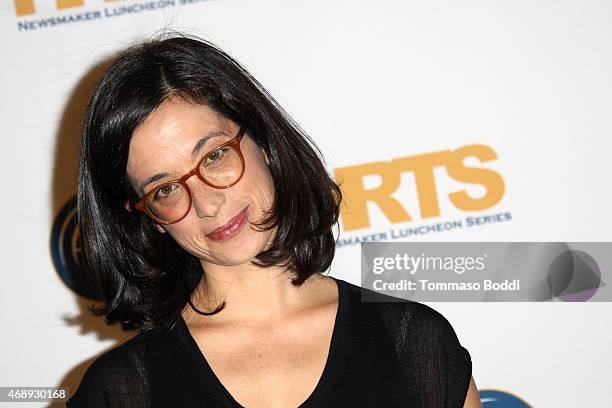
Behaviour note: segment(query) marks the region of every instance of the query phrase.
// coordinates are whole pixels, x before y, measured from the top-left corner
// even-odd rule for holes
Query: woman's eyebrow
[[[226,133],[222,131],[212,131],[208,133],[197,142],[192,152],[192,159],[195,159],[198,155],[199,152],[212,137],[218,137],[216,136],[226,135]]]
[[[205,136],[198,140],[192,151],[192,159],[196,158],[199,152],[206,144],[211,138],[223,135],[228,135],[222,131],[210,131]],[[144,193],[144,189],[147,185],[156,181],[169,175],[169,173],[165,172],[154,175],[148,178],[139,185],[141,193]]]

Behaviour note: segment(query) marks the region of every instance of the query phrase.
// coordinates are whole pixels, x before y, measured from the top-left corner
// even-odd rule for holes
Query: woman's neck
[[[205,272],[192,297],[192,303],[198,310],[209,311],[225,301],[225,308],[219,313],[209,316],[204,316],[197,313],[188,304],[183,313],[184,318],[198,324],[229,323],[249,322],[249,324],[267,324],[281,320],[318,301],[308,294],[319,282],[324,276],[315,273],[300,286],[295,286],[290,282],[296,275],[285,268],[276,267],[264,268],[246,264],[237,266],[205,265]]]

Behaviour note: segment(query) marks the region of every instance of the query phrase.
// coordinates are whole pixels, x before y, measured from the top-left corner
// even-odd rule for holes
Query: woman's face
[[[231,222],[234,217],[256,222],[265,216],[264,211],[272,207],[274,195],[274,183],[266,161],[265,152],[246,134],[240,144],[245,162],[245,170],[241,179],[231,187],[224,189],[216,189],[207,185],[195,175],[186,180],[192,196],[192,205],[187,215],[179,222],[168,225],[155,225],[161,233],[169,233],[181,247],[205,263],[230,266],[242,264],[251,260],[271,243],[276,228],[261,232],[253,230],[249,222],[244,222],[238,233],[234,232],[228,238],[227,231],[211,235],[218,227],[237,225]],[[205,106],[191,104],[180,99],[164,101],[135,131],[130,143],[127,167],[127,174],[135,190],[141,196],[166,181],[178,179],[195,167],[201,158],[219,144],[214,138],[208,140],[195,156],[191,153],[201,139],[215,132],[221,132],[226,135],[224,140],[235,137],[239,129],[238,125]],[[160,172],[168,175],[141,188],[141,183]]]

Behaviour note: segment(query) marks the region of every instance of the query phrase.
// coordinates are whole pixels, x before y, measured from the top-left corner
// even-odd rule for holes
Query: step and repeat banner
[[[0,386],[63,386],[75,390],[86,368],[96,356],[133,336],[92,317],[86,308],[99,296],[82,273],[74,206],[76,163],[82,113],[94,85],[114,52],[165,30],[176,30],[211,40],[240,61],[315,140],[325,157],[330,174],[341,181],[346,201],[342,209],[335,260],[327,273],[359,285],[374,284],[362,275],[364,258],[378,271],[399,268],[407,247],[376,247],[372,243],[447,243],[442,249],[453,252],[453,242],[507,243],[515,243],[513,260],[537,247],[538,252],[567,247],[571,256],[578,256],[598,280],[585,297],[544,291],[535,275],[523,273],[523,291],[515,297],[419,297],[447,317],[473,361],[473,373],[484,407],[602,407],[611,405],[608,370],[612,363],[612,306],[605,292],[608,261],[596,263],[598,254],[609,257],[612,221],[611,161],[612,145],[612,3],[597,1],[354,1],[124,0],[4,0],[0,6],[0,63],[1,99],[3,199],[2,283],[0,287]],[[517,276],[507,271],[503,276],[509,286]],[[580,251],[568,243],[590,242]]]

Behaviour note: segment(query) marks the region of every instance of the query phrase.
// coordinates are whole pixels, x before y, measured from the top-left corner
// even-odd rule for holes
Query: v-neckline
[[[347,321],[349,300],[345,281],[328,275],[336,282],[338,289],[338,303],[333,330],[327,357],[323,371],[313,391],[297,408],[309,408],[316,407],[325,397],[330,388],[331,382],[335,376],[335,372],[341,360],[341,353],[343,350],[343,338]],[[199,373],[210,381],[214,389],[215,394],[219,397],[232,408],[246,408],[239,403],[235,399],[215,374],[188,328],[188,327],[181,314],[177,322],[177,327],[181,335],[186,341],[182,342],[195,360],[200,362],[198,366]]]

